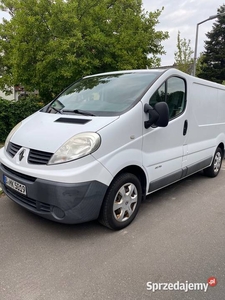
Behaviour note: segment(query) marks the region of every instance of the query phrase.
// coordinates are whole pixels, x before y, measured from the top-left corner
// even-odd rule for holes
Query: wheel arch
[[[115,178],[119,175],[123,173],[131,173],[136,176],[139,180],[141,184],[142,190],[142,201],[145,198],[146,194],[147,184],[147,180],[146,175],[144,171],[140,166],[135,165],[131,165],[126,167],[125,167],[118,172],[114,178]]]
[[[218,149],[219,147],[222,151],[223,157],[224,159],[224,143],[222,142],[218,145]]]

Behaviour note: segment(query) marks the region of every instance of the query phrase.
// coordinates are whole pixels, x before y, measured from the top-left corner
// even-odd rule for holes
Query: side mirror
[[[149,120],[144,123],[146,129],[153,125],[153,124],[159,127],[165,127],[168,125],[169,119],[169,110],[168,106],[166,102],[159,102],[155,104],[154,108],[148,104],[145,104],[144,108],[144,112],[147,113],[149,113]]]

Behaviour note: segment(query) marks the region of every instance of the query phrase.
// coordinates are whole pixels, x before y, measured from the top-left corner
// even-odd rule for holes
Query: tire
[[[104,200],[101,210],[99,218],[99,222],[110,229],[119,230],[124,228],[130,224],[136,216],[141,203],[142,195],[142,189],[141,184],[138,178],[134,175],[130,173],[124,173],[117,176],[113,181],[109,187]]]
[[[216,150],[212,163],[209,167],[203,170],[204,174],[209,177],[216,177],[219,173],[221,168],[223,156],[223,152],[219,146]]]

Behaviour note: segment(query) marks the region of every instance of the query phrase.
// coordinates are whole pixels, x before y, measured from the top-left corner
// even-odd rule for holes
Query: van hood
[[[46,113],[42,112],[38,112],[23,120],[22,124],[14,134],[11,139],[11,142],[27,148],[53,153],[69,139],[75,135],[79,133],[86,132],[97,132],[104,127],[115,121],[120,116],[108,116],[104,117],[100,116],[83,116],[79,115],[51,114]]]

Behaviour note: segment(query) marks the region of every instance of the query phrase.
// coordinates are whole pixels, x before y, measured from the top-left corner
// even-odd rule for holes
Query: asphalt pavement
[[[146,200],[142,205],[134,222],[128,227],[120,231],[115,232],[108,229],[95,222],[77,225],[64,225],[52,222],[39,217],[23,209],[5,196],[0,196],[0,300],[87,300],[91,299],[104,300],[108,299],[117,300],[140,300],[144,299],[171,300],[195,299],[200,300],[223,300],[225,293],[225,163],[217,178],[208,178],[199,173],[148,196]],[[206,283],[211,277],[210,285]]]

